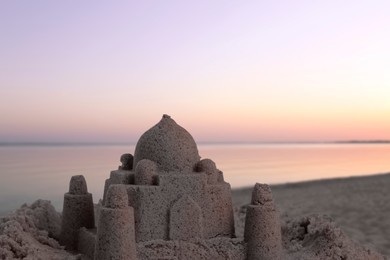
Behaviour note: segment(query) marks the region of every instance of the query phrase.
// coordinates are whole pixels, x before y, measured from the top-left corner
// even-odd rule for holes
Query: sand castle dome
[[[168,172],[192,172],[195,165],[200,159],[196,143],[190,133],[180,126],[168,115],[163,115],[163,116],[159,123],[144,133],[140,138],[137,143],[134,156],[134,166],[143,159],[147,159],[155,162],[160,170]]]

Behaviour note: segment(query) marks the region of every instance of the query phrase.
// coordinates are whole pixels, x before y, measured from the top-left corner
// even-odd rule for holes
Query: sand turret
[[[120,157],[120,161],[122,164],[122,165],[118,167],[120,170],[132,170],[133,168],[133,155],[129,153],[125,153]]]
[[[282,259],[282,251],[281,230],[279,214],[273,201],[271,190],[268,185],[257,183],[254,187],[252,194],[252,200],[250,205],[248,205],[246,214],[244,239],[247,244],[247,260],[253,260],[261,259],[264,260],[278,260]]]
[[[207,180],[208,184],[215,184],[220,181],[223,181],[222,173],[217,169],[215,162],[210,159],[202,159],[202,160],[198,162],[195,166],[195,171],[198,172],[202,172],[206,174],[207,176]]]
[[[152,185],[154,182],[154,180],[157,176],[158,172],[157,165],[156,163],[152,161],[147,159],[143,159],[137,163],[137,168],[136,166],[135,172],[134,181],[136,185]]]
[[[69,192],[64,194],[63,215],[62,222],[60,239],[60,243],[65,246],[67,250],[72,250],[76,249],[78,241],[78,232],[81,227],[90,228],[94,228],[94,208],[93,203],[92,194],[88,193],[87,189],[87,185],[85,179],[81,174],[76,176],[72,176],[70,181],[69,188]]]
[[[134,213],[133,208],[128,206],[128,198],[125,186],[121,185],[111,185],[108,190],[105,205],[100,210],[100,215],[97,230],[95,250],[95,254],[94,256],[95,260],[108,260],[112,259],[123,260],[133,260],[137,259],[136,251]]]

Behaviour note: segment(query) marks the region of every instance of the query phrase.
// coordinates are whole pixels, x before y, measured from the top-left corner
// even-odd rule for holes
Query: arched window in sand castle
[[[188,240],[196,238],[202,238],[203,234],[202,211],[199,205],[189,196],[183,196],[177,201],[173,205],[170,210],[170,215],[169,236],[170,240]]]

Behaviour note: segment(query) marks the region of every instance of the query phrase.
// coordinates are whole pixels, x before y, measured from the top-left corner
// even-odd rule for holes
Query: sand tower
[[[268,185],[256,183],[253,190],[251,203],[247,208],[244,238],[247,244],[247,260],[255,260],[259,259],[268,260],[282,260],[281,251],[282,253],[281,231],[279,213],[277,210],[273,201],[271,190]]]
[[[76,175],[71,178],[69,186],[69,192],[64,194],[63,212],[62,225],[61,229],[60,240],[61,244],[65,246],[69,250],[74,250],[77,248],[78,238],[78,232],[81,227],[90,228],[88,229],[95,227],[94,218],[94,208],[93,203],[92,194],[87,192],[87,185],[85,179],[82,175]]]
[[[107,199],[105,205],[101,208],[97,232],[94,259],[99,260],[108,260],[112,259],[123,260],[136,260],[136,248],[134,228],[134,220],[133,209],[128,206],[128,200],[126,190],[123,185],[111,185],[108,191]]]

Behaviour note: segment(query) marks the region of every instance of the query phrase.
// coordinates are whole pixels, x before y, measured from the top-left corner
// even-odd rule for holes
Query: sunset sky
[[[390,0],[268,1],[55,1],[49,0],[25,1],[5,0],[0,2],[0,142],[134,142],[146,130],[158,122],[163,114],[168,114],[191,133],[197,141],[266,141],[320,141],[362,139],[390,139]]]

